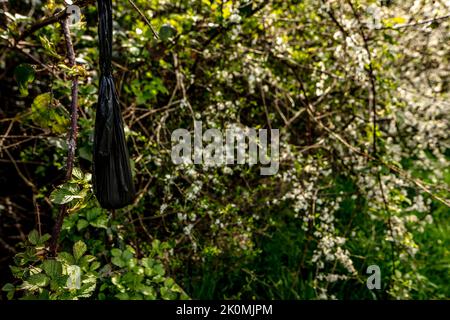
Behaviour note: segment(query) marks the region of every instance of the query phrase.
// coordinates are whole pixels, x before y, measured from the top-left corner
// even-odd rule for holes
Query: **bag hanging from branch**
[[[112,66],[111,62],[112,50],[112,5],[111,0],[98,0],[99,28],[98,26],[100,76],[98,102],[96,113],[94,139],[93,162],[93,182],[95,194],[101,206],[108,209],[115,209],[123,207],[131,203],[135,196],[135,192],[131,174],[129,156],[124,134],[123,123],[119,102],[112,75]]]

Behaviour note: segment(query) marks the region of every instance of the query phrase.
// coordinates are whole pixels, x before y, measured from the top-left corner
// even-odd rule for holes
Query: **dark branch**
[[[67,181],[71,179],[75,159],[75,155],[78,131],[77,123],[78,117],[78,77],[76,76],[72,78],[71,98],[71,125],[68,140],[68,153],[66,175],[65,179]],[[51,254],[56,255],[58,248],[58,242],[64,218],[67,212],[67,208],[66,205],[62,205],[56,220],[52,236],[52,241],[50,247]],[[67,51],[67,55],[70,67],[74,67],[76,65],[75,58],[75,54],[70,34],[70,29],[66,19],[60,21],[63,31]]]
[[[68,14],[67,13],[66,7],[65,9],[57,12],[52,16],[45,18],[42,20],[34,24],[21,33],[17,39],[17,42],[23,40],[27,37],[31,35],[38,30],[46,26],[57,22],[62,21],[67,18]],[[78,6],[81,8],[94,3],[94,0],[78,0],[73,4]]]

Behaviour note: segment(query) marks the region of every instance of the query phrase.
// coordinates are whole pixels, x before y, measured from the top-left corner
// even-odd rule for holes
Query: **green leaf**
[[[165,272],[164,268],[162,264],[159,263],[157,264],[153,267],[154,272],[155,270],[156,275],[164,276]]]
[[[79,148],[78,151],[79,156],[84,159],[92,162],[92,155],[91,148],[84,146],[83,146]]]
[[[127,300],[129,299],[129,295],[126,293],[118,293],[120,294],[116,294],[115,297],[120,300]]]
[[[97,208],[92,208],[86,212],[86,219],[90,222],[94,220],[98,217],[99,213],[100,210]]]
[[[31,111],[30,118],[34,124],[44,129],[51,129],[55,133],[61,134],[66,132],[69,125],[68,111],[64,108],[55,100],[50,92],[49,92],[38,95],[34,100],[31,107]],[[49,141],[55,140],[54,144],[58,144],[55,139]]]
[[[177,33],[177,31],[172,25],[168,24],[164,24],[160,27],[159,32],[159,36],[161,40],[165,42],[169,40],[174,37]]]
[[[89,222],[87,220],[81,219],[77,221],[77,227],[78,231],[80,231],[88,226],[89,226]]]
[[[81,240],[77,242],[76,242],[73,247],[73,254],[76,261],[77,261],[83,256],[87,249],[87,248],[86,244],[82,241]]]
[[[76,184],[66,183],[61,186],[53,191],[50,196],[50,200],[55,203],[58,204],[65,204],[77,199],[83,198],[83,195]]]
[[[39,238],[40,238],[37,230],[33,230],[29,233],[28,238],[29,242],[34,245],[37,245],[39,242]]]
[[[43,244],[48,241],[51,237],[51,235],[49,234],[45,234],[41,236],[39,240],[39,244]]]
[[[105,215],[103,215],[99,217],[94,221],[91,221],[90,224],[95,227],[98,228],[102,228],[107,229],[108,227],[108,217]]]
[[[165,287],[161,287],[160,290],[161,295],[162,299],[167,300],[173,300],[177,298],[177,294],[173,292],[167,288]]]
[[[122,255],[122,251],[119,249],[115,248],[114,247],[111,251],[112,256],[116,257],[120,257]]]
[[[127,264],[120,258],[122,257],[113,257],[111,260],[112,263],[117,266],[121,268],[125,266]]]
[[[42,45],[46,51],[48,53],[52,56],[57,58],[61,58],[62,57],[58,55],[56,51],[55,46],[47,37],[43,36],[39,36],[39,39]]]
[[[67,281],[69,277],[68,275],[62,275],[58,277],[57,278],[52,280],[53,283],[57,284],[58,288],[60,288],[66,286],[67,282]]]
[[[10,283],[6,283],[2,288],[2,291],[9,292],[9,291],[13,291],[15,290],[15,286]]]
[[[139,286],[138,284],[137,290],[138,290],[145,296],[147,296],[146,299],[156,299],[156,292],[154,288],[153,287],[141,284]]]
[[[101,266],[100,262],[96,261],[92,262],[92,263],[89,269],[92,271],[96,270],[97,269]]]
[[[175,283],[173,279],[171,278],[166,278],[166,280],[164,282],[164,286],[169,288],[173,288],[172,287]]]
[[[52,278],[56,278],[62,275],[62,263],[56,260],[45,260],[42,265],[42,269],[44,270],[46,274]]]
[[[133,254],[130,250],[126,249],[128,250],[123,251],[122,255],[122,259],[125,261],[127,261],[131,259],[132,257],[133,259]]]
[[[8,300],[12,300],[14,296],[15,291],[9,291],[7,294],[7,298]]]
[[[154,260],[150,258],[145,257],[147,258],[142,258],[141,261],[141,265],[145,267],[145,268],[149,268],[149,269],[153,267],[154,263]]]
[[[78,167],[74,167],[72,171],[73,176],[78,179],[81,180],[83,180],[84,176],[83,172]]]
[[[80,267],[84,268],[82,269],[87,269],[89,264],[90,263],[94,261],[96,259],[95,256],[90,255],[86,255],[82,257],[79,262]]]
[[[27,280],[27,282],[33,285],[40,287],[44,287],[48,285],[49,283],[49,279],[46,275],[42,273],[37,273],[39,274],[34,274],[30,276]]]
[[[71,265],[75,263],[74,257],[69,253],[67,252],[61,252],[58,254],[58,258],[65,263],[69,265]]]
[[[90,277],[90,278],[83,280],[83,284],[80,289],[78,294],[77,295],[78,297],[82,297],[87,298],[91,296],[95,289],[96,285],[96,280],[94,277]]]
[[[29,92],[28,91],[28,85],[34,81],[35,77],[35,71],[33,67],[29,64],[24,63],[17,66],[14,71],[14,77],[18,83],[19,87],[20,94],[23,98],[24,97],[28,96]]]
[[[2,291],[8,292],[7,293],[7,298],[8,300],[12,300],[14,296],[15,290],[15,286],[9,283],[7,283],[2,287]]]

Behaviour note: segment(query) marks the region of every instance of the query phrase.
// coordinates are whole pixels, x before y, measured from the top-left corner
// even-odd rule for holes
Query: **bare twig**
[[[264,109],[267,120],[268,125],[270,130],[272,130],[272,127],[269,112],[267,107],[266,102],[265,96],[264,89],[261,85],[260,88],[261,96],[263,103]]]
[[[132,0],[128,0],[128,1],[138,13],[144,20],[146,23],[150,28],[155,38],[155,39],[159,39],[159,38],[158,34],[157,34],[149,20],[147,18],[136,5]]]
[[[393,30],[400,29],[410,27],[412,27],[426,24],[440,21],[441,20],[449,19],[450,18],[450,14],[447,14],[447,15],[439,17],[437,17],[425,20],[412,23],[403,24],[395,25],[391,27],[385,27],[375,28],[375,30],[380,30],[395,29]]]
[[[34,24],[27,29],[18,36],[17,41],[18,42],[22,40],[31,35],[38,30],[48,25],[59,22],[60,21],[64,21],[68,16],[66,8],[63,8],[65,9],[57,12],[52,16],[45,18],[42,20]],[[83,7],[88,5],[94,3],[94,0],[79,0],[74,3],[74,5],[76,5],[80,7]]]
[[[366,152],[360,150],[356,147],[347,142],[343,137],[326,126],[314,115],[314,107],[308,103],[307,108],[307,112],[321,128],[328,132],[332,137],[357,154],[366,158],[369,160],[379,163],[385,166],[406,180],[413,183],[416,187],[429,195],[436,200],[440,202],[450,208],[450,201],[447,200],[435,194],[428,188],[424,182],[418,179],[409,176],[407,172],[400,168],[394,165],[387,163],[378,157],[375,157]]]

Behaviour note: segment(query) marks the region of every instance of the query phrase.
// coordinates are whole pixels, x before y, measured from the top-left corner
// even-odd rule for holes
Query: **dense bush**
[[[61,23],[52,23],[28,32],[33,25],[64,7],[63,1],[10,1],[3,6],[0,40],[1,118],[0,154],[1,158],[0,226],[1,280],[6,298],[75,299],[178,299],[182,298],[311,299],[441,299],[450,297],[449,268],[450,227],[449,48],[449,1],[417,0],[413,2],[357,0],[335,1],[285,1],[133,0],[160,35],[155,38],[150,26],[128,1],[114,1],[114,75],[121,102],[138,195],[134,204],[113,213],[100,208],[91,190],[92,144],[98,83],[97,12],[94,0],[77,2],[82,9],[82,22],[70,28],[78,66],[69,68]],[[193,129],[193,119],[201,120],[205,129],[237,125],[243,128],[280,128],[280,169],[275,176],[260,176],[259,166],[235,165],[212,167],[201,165],[174,165],[171,160],[171,133],[178,128]],[[65,182],[70,114],[70,83],[75,75],[79,80],[79,121],[75,168],[71,179]],[[49,235],[62,204],[67,210],[56,258],[49,251]],[[381,270],[381,290],[366,289],[367,266],[378,265]]]

